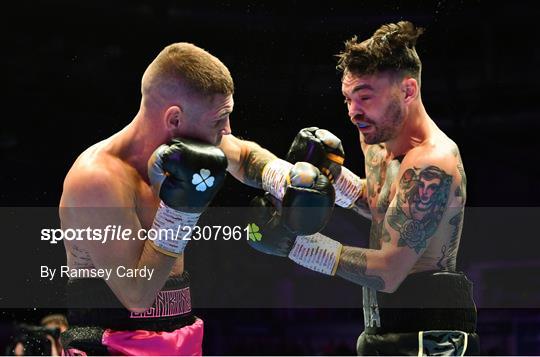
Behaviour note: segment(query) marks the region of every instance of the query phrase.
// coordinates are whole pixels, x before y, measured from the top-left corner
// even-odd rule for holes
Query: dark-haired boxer
[[[311,234],[324,226],[333,208],[334,190],[329,180],[310,164],[290,165],[254,143],[237,139],[231,135],[229,116],[233,109],[233,81],[227,68],[221,61],[204,50],[189,43],[177,43],[166,47],[147,68],[142,79],[142,98],[140,108],[132,122],[116,134],[90,147],[79,156],[66,176],[60,204],[61,228],[91,228],[94,232],[114,226],[130,232],[125,240],[65,240],[68,267],[75,269],[115,269],[121,266],[127,269],[153,269],[152,277],[128,277],[112,273],[108,279],[90,278],[69,279],[68,296],[70,329],[61,335],[66,354],[176,355],[202,355],[203,321],[192,315],[188,274],[184,271],[183,255],[189,236],[175,238],[173,232],[189,232],[224,182],[226,169],[244,183],[267,190],[271,188],[283,193],[285,205],[295,206],[307,202],[321,209],[320,221],[315,225],[311,216],[308,220],[292,215],[287,221],[291,230]],[[137,232],[151,228],[172,233],[163,235],[158,239],[140,239]]]
[[[287,156],[291,162],[306,161],[315,165],[331,179],[335,188],[337,205],[353,209],[372,220],[369,249],[346,246],[324,235],[300,236],[282,228],[278,214],[269,215],[275,219],[260,218],[268,223],[261,228],[264,240],[249,242],[254,248],[267,253],[288,257],[299,264],[319,272],[339,276],[363,286],[363,298],[365,329],[358,339],[357,352],[362,355],[407,355],[440,354],[447,355],[478,354],[478,337],[476,333],[476,310],[472,295],[472,284],[463,273],[456,272],[456,262],[464,215],[466,196],[466,177],[457,145],[441,131],[427,113],[420,95],[421,62],[414,46],[423,30],[403,21],[396,24],[383,25],[367,40],[359,43],[355,37],[346,42],[344,51],[339,54],[338,69],[343,70],[342,89],[350,120],[358,129],[361,147],[365,157],[366,179],[361,179],[343,166],[344,154],[341,142],[331,132],[314,127],[303,129],[296,137]],[[266,198],[256,198],[253,205],[273,207]]]

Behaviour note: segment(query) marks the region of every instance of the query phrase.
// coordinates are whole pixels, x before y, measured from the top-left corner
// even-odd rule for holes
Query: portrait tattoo
[[[387,220],[390,226],[399,233],[398,246],[407,246],[418,253],[427,246],[426,241],[435,234],[446,208],[452,181],[452,177],[436,166],[430,166],[424,169],[411,168],[406,170],[400,180],[396,206],[389,209]]]

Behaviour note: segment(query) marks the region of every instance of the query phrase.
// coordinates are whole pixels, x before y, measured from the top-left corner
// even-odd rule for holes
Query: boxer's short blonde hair
[[[165,98],[184,94],[202,97],[209,97],[216,94],[229,95],[234,94],[234,84],[228,69],[219,59],[203,49],[189,43],[182,42],[172,44],[164,48],[147,68],[143,76],[141,89],[143,97],[158,94]]]

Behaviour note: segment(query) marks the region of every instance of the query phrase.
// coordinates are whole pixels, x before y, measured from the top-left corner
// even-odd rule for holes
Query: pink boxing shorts
[[[109,355],[138,356],[202,356],[203,327],[204,323],[201,319],[197,318],[193,324],[181,328],[170,332],[163,332],[143,330],[121,331],[106,329],[101,338],[101,345],[107,349]],[[87,356],[87,353],[76,348],[68,348],[63,351],[62,355],[67,356]]]
[[[185,271],[182,277],[170,277],[162,290],[158,292],[152,306],[143,312],[131,312],[123,307],[102,279],[81,279],[69,282],[68,285],[76,299],[71,299],[84,307],[67,310],[72,327],[61,334],[61,341],[64,348],[63,355],[129,355],[146,356],[169,355],[198,356],[202,355],[203,329],[204,325],[202,320],[193,315],[191,307],[191,297],[189,285],[189,275]]]
[[[114,331],[109,329],[105,330],[102,339],[102,344],[107,347],[111,355],[151,355],[158,356],[163,355],[202,356],[203,321],[197,318],[193,324],[170,332],[161,332],[140,330],[130,331]]]

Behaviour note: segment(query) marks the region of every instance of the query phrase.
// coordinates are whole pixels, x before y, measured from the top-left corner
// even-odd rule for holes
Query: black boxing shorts
[[[477,316],[472,291],[472,284],[462,272],[428,271],[409,275],[394,293],[382,293],[366,287],[363,288],[364,321],[366,327],[357,342],[357,354],[362,355],[425,355],[450,353],[448,355],[479,354],[479,340],[476,331]]]

